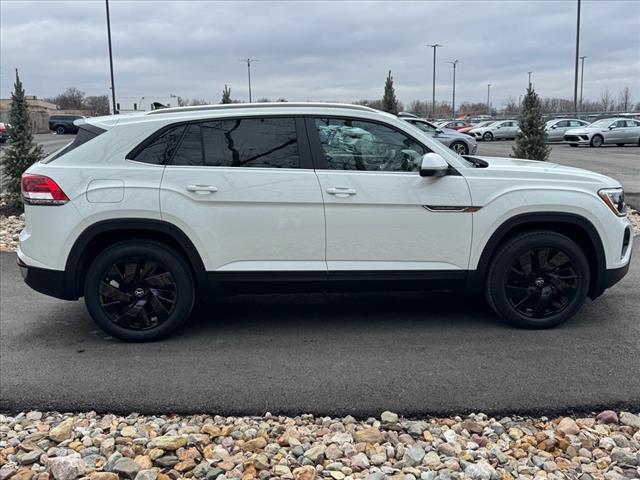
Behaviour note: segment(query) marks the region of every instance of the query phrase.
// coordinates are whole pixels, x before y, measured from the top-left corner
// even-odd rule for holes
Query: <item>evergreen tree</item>
[[[232,103],[231,94],[231,90],[225,83],[225,86],[222,95],[221,104],[228,104]]]
[[[32,124],[24,89],[16,68],[16,79],[12,95],[9,119],[9,135],[10,145],[2,159],[2,173],[4,177],[3,191],[7,194],[7,203],[15,207],[21,207],[20,193],[21,189],[21,177],[25,170],[43,157],[42,147],[33,143]]]
[[[547,144],[548,138],[545,129],[545,123],[542,116],[541,103],[531,83],[523,100],[519,121],[520,132],[517,133],[515,144],[512,150],[512,157],[519,158],[544,161],[547,160],[551,149]]]
[[[394,88],[393,83],[393,77],[391,76],[391,72],[389,69],[388,75],[385,82],[384,95],[382,102],[382,110],[397,115],[398,111],[398,101],[396,97]]]

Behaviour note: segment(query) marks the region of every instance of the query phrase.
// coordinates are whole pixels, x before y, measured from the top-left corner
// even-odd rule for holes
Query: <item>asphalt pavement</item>
[[[276,413],[368,416],[389,409],[409,416],[471,412],[552,414],[569,411],[589,411],[604,407],[637,410],[640,406],[640,255],[635,255],[629,275],[594,302],[588,301],[575,318],[558,328],[542,331],[517,330],[502,324],[481,300],[465,294],[394,293],[360,294],[240,296],[216,301],[173,338],[150,344],[127,344],[108,337],[94,326],[81,302],[67,302],[40,295],[24,285],[15,264],[15,254],[0,253],[0,410],[91,410],[120,413],[206,412],[230,415]]]

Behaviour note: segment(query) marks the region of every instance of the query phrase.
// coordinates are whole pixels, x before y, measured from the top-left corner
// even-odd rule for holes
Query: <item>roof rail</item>
[[[193,106],[162,108],[145,113],[148,115],[171,113],[175,113],[201,111],[236,109],[261,108],[287,108],[300,107],[333,108],[348,109],[364,111],[378,111],[370,107],[359,105],[334,103],[312,102],[269,102],[265,103],[249,103],[227,104],[201,105]]]

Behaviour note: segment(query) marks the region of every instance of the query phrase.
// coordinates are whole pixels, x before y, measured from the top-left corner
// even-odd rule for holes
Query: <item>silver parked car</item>
[[[598,120],[584,127],[567,130],[563,139],[573,147],[580,145],[588,145],[594,147],[598,147],[604,144],[615,144],[619,146],[626,144],[633,144],[640,145],[640,121],[632,119],[618,118],[611,118]]]
[[[486,126],[473,128],[468,132],[478,140],[491,141],[495,139],[514,139],[519,131],[518,120],[499,120],[501,121],[496,121]]]
[[[569,129],[582,127],[588,125],[590,122],[578,119],[555,119],[547,121],[545,128],[548,137],[548,141],[553,142],[559,142],[564,140],[564,135]]]
[[[399,118],[415,126],[431,137],[448,147],[460,155],[472,155],[476,153],[477,149],[477,141],[472,137],[451,129],[440,128],[423,119],[412,116],[399,115]]]

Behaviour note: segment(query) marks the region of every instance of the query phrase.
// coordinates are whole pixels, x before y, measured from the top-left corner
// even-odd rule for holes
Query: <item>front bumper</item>
[[[29,266],[18,256],[17,263],[24,281],[28,285],[34,290],[40,293],[57,298],[68,300],[77,300],[77,297],[72,294],[67,287],[66,277],[64,271],[53,270]]]
[[[590,139],[588,135],[564,135],[563,140],[566,142],[573,144],[585,145],[589,145],[590,143]]]

